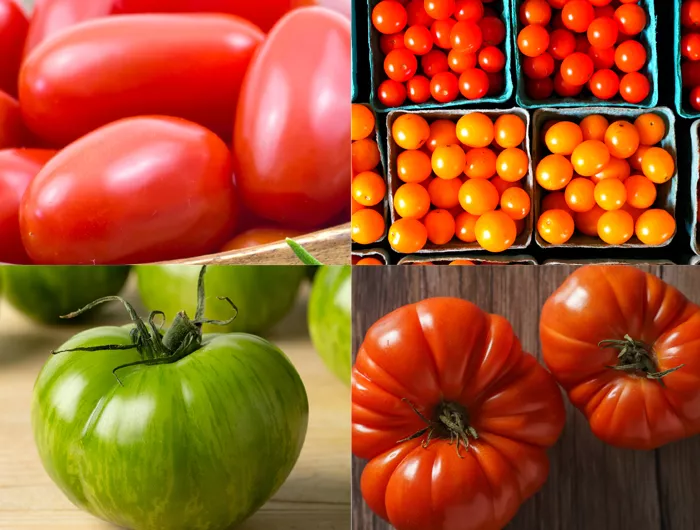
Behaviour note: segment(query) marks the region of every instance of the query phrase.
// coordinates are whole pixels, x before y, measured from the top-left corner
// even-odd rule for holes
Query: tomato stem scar
[[[667,370],[659,371],[653,347],[643,342],[634,340],[629,335],[625,335],[623,340],[610,339],[600,341],[597,345],[601,348],[611,348],[619,350],[618,357],[618,365],[605,367],[615,370],[635,373],[642,372],[649,379],[656,380],[664,387],[663,377],[683,367],[683,364]]]

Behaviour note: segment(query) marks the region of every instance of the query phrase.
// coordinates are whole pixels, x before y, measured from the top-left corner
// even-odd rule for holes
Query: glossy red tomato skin
[[[572,403],[586,415],[594,434],[607,443],[618,447],[647,450],[657,448],[667,443],[700,433],[700,358],[697,347],[700,336],[700,307],[692,303],[681,293],[655,276],[628,266],[588,266],[578,270],[567,279],[544,305],[540,323],[540,335],[544,360],[554,376],[567,392]],[[618,350],[598,347],[598,342],[605,340],[622,340],[626,334],[653,347],[659,370],[667,370],[682,364],[682,368],[663,377],[663,384],[643,376],[605,368],[618,365]]]
[[[0,0],[0,90],[4,91],[13,96],[17,96],[17,80],[29,23],[22,10],[14,0]]]
[[[265,4],[265,9],[261,9],[256,3],[237,0],[37,0],[30,24],[24,53],[25,57],[44,40],[48,37],[72,26],[92,19],[117,14],[174,13],[224,13],[240,16],[259,26],[264,31],[268,31],[281,16],[292,8],[321,3],[326,7],[337,10],[349,17],[350,7],[350,0],[268,0]]]
[[[80,24],[52,38],[28,57],[20,71],[20,101],[25,122],[30,129],[50,145],[63,146],[107,123],[125,117],[154,114],[180,117],[203,125],[226,139],[230,138],[238,94],[249,64],[264,35],[256,26],[238,17],[220,14],[155,15],[110,16]]]
[[[26,132],[23,123],[20,109],[19,102],[8,94],[0,90],[0,149],[16,147],[22,147],[26,139]]]
[[[370,460],[361,478],[362,494],[369,507],[399,530],[466,530],[504,527],[517,510],[521,501],[533,495],[545,481],[548,473],[547,448],[556,442],[564,425],[564,409],[560,393],[550,375],[528,354],[524,353],[509,323],[501,317],[485,313],[469,302],[453,298],[434,298],[400,308],[379,320],[370,328],[358,352],[352,379],[352,439],[354,455]],[[462,404],[467,410],[470,425],[476,429],[480,438],[470,440],[470,447],[457,456],[455,445],[444,439],[433,439],[426,448],[421,447],[424,437],[401,443],[396,443],[426,426],[403,399],[407,400],[429,417],[442,400]],[[509,384],[498,386],[504,369],[512,370]],[[498,485],[499,494],[495,494],[488,481]]]
[[[36,149],[2,149],[0,153],[0,243],[0,263],[25,264],[31,263],[22,243],[19,225],[19,213],[21,200],[30,182],[39,172],[46,162],[55,155],[57,151]]]
[[[20,225],[24,246],[34,262],[44,264],[125,264],[169,260],[216,252],[235,231],[238,208],[232,175],[231,156],[226,144],[210,131],[194,123],[172,117],[137,117],[117,121],[93,132],[65,148],[46,165],[28,187],[21,205]]]
[[[273,30],[250,66],[242,89],[237,113],[233,145],[236,164],[236,181],[246,207],[259,216],[286,227],[297,228],[317,228],[327,223],[347,207],[351,160],[349,146],[350,132],[350,69],[351,32],[349,20],[334,12],[321,8],[301,8],[288,13]],[[276,120],[260,119],[266,116],[275,116]]]
[[[322,7],[336,11],[341,14],[350,19],[352,14],[352,6],[350,0],[291,0],[291,7],[293,8],[317,6]],[[261,10],[257,5],[255,9],[256,14],[265,10]],[[282,0],[281,5],[282,6],[286,5],[286,1]],[[254,6],[254,3],[250,3],[250,6]],[[264,24],[260,24],[264,28]]]

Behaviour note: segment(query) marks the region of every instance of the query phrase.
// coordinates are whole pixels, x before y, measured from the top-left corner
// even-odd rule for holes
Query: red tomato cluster
[[[352,210],[351,231],[353,241],[360,244],[370,244],[376,242],[384,235],[386,228],[384,216],[384,201],[387,189],[385,178],[382,174],[380,152],[377,144],[375,127],[376,123],[374,114],[368,106],[353,103],[351,120],[352,158],[352,193],[351,206]]]
[[[400,149],[393,172],[402,183],[394,193],[393,204],[397,219],[389,229],[389,242],[396,252],[407,254],[419,251],[429,242],[438,247],[454,242],[477,243],[488,252],[501,252],[510,248],[525,226],[525,219],[530,212],[531,200],[528,192],[523,189],[522,180],[529,172],[529,157],[524,148],[526,125],[520,117],[514,114],[501,114],[495,121],[483,113],[473,112],[461,116],[457,122],[447,119],[439,119],[429,122],[419,114],[402,114],[393,123],[391,132],[393,140]]]
[[[695,110],[700,111],[700,0],[685,0],[681,7],[681,16],[682,38],[680,43],[683,60],[681,68],[682,68],[683,87],[690,90],[688,97],[690,104]]]
[[[350,123],[335,118],[349,108],[351,26],[348,18],[324,7],[295,7],[313,3],[344,11],[346,0],[274,0],[265,11],[247,2],[207,0],[42,0],[29,20],[14,0],[0,1],[0,262],[56,264],[139,263],[191,257],[275,241],[346,221]],[[323,104],[309,96],[309,86],[324,93]]]
[[[541,237],[551,245],[565,244],[577,231],[587,236],[598,237],[609,245],[621,245],[628,242],[634,234],[643,244],[654,246],[663,244],[676,233],[676,223],[674,217],[664,209],[654,208],[657,198],[657,186],[669,181],[676,174],[675,159],[666,149],[657,146],[666,135],[666,125],[662,117],[653,113],[646,113],[639,116],[633,123],[622,119],[611,123],[602,115],[589,115],[579,123],[568,121],[549,122],[545,125],[543,140],[549,152],[536,166],[536,181],[547,193],[543,198],[537,228]]]
[[[401,106],[406,100],[418,104],[433,100],[439,103],[452,102],[460,96],[469,100],[476,100],[503,92],[506,56],[501,48],[506,36],[506,28],[495,9],[483,6],[495,0],[382,0],[372,9],[372,24],[380,34],[380,48],[385,56],[383,66],[387,78],[379,86],[377,96],[380,102],[389,107]]]
[[[561,97],[578,97],[585,89],[600,100],[610,100],[618,96],[628,103],[640,103],[650,94],[651,86],[648,77],[642,72],[648,61],[646,46],[637,39],[648,23],[647,12],[634,0],[526,0],[520,4],[519,17],[523,27],[518,35],[517,42],[521,55],[521,67],[526,80],[526,94],[534,100],[545,100],[555,93]]]

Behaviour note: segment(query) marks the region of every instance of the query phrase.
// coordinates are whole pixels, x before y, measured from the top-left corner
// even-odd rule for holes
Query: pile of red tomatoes
[[[506,33],[505,25],[496,12],[503,6],[491,0],[382,0],[372,8],[372,22],[374,29],[381,34],[379,41],[383,59],[383,68],[386,79],[377,87],[377,98],[386,107],[397,107],[407,101],[418,104],[429,102],[446,103],[457,99],[478,100],[490,95],[500,95],[504,90],[506,58],[503,49]]]

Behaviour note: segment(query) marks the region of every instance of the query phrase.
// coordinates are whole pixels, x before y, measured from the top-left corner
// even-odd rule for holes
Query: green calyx
[[[286,242],[288,245],[303,264],[308,265],[323,265],[320,261],[314,257],[302,246],[294,240],[287,238]]]
[[[122,369],[139,365],[153,365],[174,363],[199,349],[202,343],[202,324],[208,324],[226,326],[236,318],[238,310],[234,303],[227,297],[218,297],[219,300],[226,301],[234,311],[234,315],[228,320],[212,320],[204,318],[205,304],[204,278],[206,273],[206,265],[200,271],[198,282],[197,307],[194,321],[183,311],[177,313],[171,325],[165,333],[160,332],[166,317],[162,311],[152,311],[146,322],[141,318],[129,302],[118,296],[110,296],[101,298],[74,312],[59,318],[66,319],[75,318],[99,305],[107,302],[118,301],[124,305],[134,325],[130,333],[132,345],[108,345],[53,351],[52,354],[81,351],[100,351],[137,349],[142,360],[116,367],[113,372],[118,382],[123,385],[116,372]],[[158,316],[164,320],[159,324],[155,322]]]
[[[640,374],[649,379],[656,380],[663,386],[663,377],[673,372],[682,368],[683,364],[664,371],[659,371],[656,356],[652,346],[640,341],[635,340],[627,334],[623,340],[616,340],[612,339],[600,341],[597,345],[601,348],[611,348],[619,350],[618,357],[618,364],[613,366],[606,366],[610,369],[627,372],[631,374]]]

